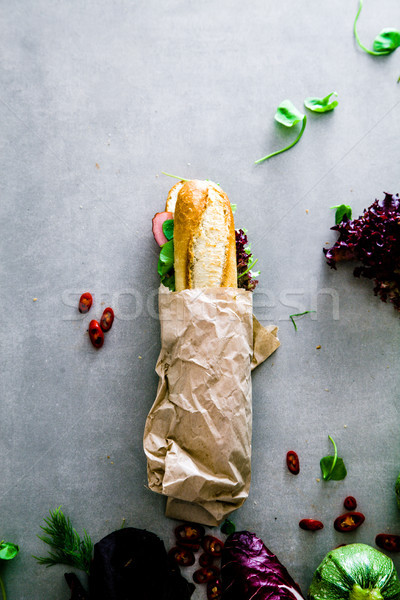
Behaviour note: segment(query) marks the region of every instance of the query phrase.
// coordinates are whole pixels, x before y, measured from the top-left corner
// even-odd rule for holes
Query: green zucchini
[[[392,560],[381,552],[367,545],[355,543],[340,547],[328,553],[315,572],[308,594],[308,600],[400,600],[400,583]]]

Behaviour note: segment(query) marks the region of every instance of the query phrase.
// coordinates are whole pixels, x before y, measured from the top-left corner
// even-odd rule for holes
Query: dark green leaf
[[[343,459],[338,457],[336,444],[331,436],[328,436],[334,447],[334,456],[328,456],[321,458],[320,465],[323,478],[326,481],[333,479],[334,480],[341,480],[345,478],[347,474],[347,471],[344,464]]]
[[[161,247],[158,264],[158,272],[160,276],[167,274],[170,269],[173,268],[174,260],[174,249],[173,240],[170,240]]]
[[[164,286],[168,287],[171,291],[175,291],[175,280],[174,271],[167,273],[165,276],[161,277],[161,282]]]
[[[334,209],[336,209],[335,216],[335,223],[336,225],[340,224],[346,217],[346,220],[351,220],[352,216],[352,209],[349,205],[345,205],[344,204],[340,205],[336,205],[329,208]]]
[[[236,528],[235,524],[230,520],[229,519],[225,519],[220,528],[221,532],[227,535],[230,535],[235,532]]]
[[[174,231],[174,220],[172,219],[168,219],[162,223],[162,230],[164,234],[168,241],[172,240]]]
[[[400,32],[392,28],[388,28],[381,31],[380,33],[375,39],[373,43],[373,50],[381,54],[387,54],[392,52],[400,46]]]
[[[19,546],[12,543],[2,541],[1,543],[0,541],[0,559],[3,560],[10,560],[14,558],[18,553],[19,551]]]
[[[337,92],[332,92],[323,98],[311,97],[305,99],[304,102],[305,107],[311,111],[316,112],[322,113],[330,111],[334,109],[338,105],[338,101],[334,100],[330,101],[331,96],[333,95],[337,97]]]
[[[327,456],[322,458],[320,462],[321,470],[324,481],[333,480],[341,480],[345,478],[347,474],[347,471],[342,458],[337,457],[335,465],[332,470],[332,466],[334,461],[334,456]]]

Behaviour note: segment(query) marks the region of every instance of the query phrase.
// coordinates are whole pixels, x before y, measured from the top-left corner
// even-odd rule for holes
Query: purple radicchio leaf
[[[229,536],[225,543],[222,555],[221,575],[223,592],[222,600],[304,600],[301,590],[278,559],[263,543],[256,535],[247,531],[240,531]]]

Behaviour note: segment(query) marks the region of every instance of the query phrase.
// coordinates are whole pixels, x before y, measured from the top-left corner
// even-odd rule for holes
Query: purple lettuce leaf
[[[335,269],[338,262],[348,260],[357,260],[362,264],[355,267],[353,273],[355,277],[365,277],[374,281],[374,293],[380,297],[383,302],[390,301],[400,312],[400,199],[398,194],[394,195],[385,193],[384,199],[375,201],[358,219],[350,220],[346,218],[330,229],[338,231],[339,237],[335,244],[330,249],[323,249],[328,265]]]
[[[256,535],[247,531],[242,531],[231,534],[225,542],[221,560],[222,600],[304,600],[301,590],[278,559],[263,543]]]

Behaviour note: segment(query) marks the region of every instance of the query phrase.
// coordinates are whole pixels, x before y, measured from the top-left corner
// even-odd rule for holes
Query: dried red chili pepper
[[[287,452],[286,459],[287,466],[289,470],[292,474],[296,475],[299,473],[300,469],[300,465],[298,456],[296,452],[292,450],[291,450]]]
[[[216,580],[220,574],[220,570],[214,566],[205,567],[198,570],[193,573],[193,579],[196,583],[200,584],[205,583]]]
[[[214,557],[220,557],[224,546],[223,542],[215,537],[208,535],[202,540],[202,546],[205,552],[206,553]]]
[[[375,542],[377,546],[387,551],[392,552],[400,552],[400,536],[393,534],[382,534],[384,533],[376,535]]]
[[[318,520],[310,519],[304,519],[299,522],[299,527],[303,529],[303,530],[316,531],[322,529],[324,526],[322,522]]]
[[[89,325],[89,333],[90,339],[92,343],[95,348],[99,348],[103,346],[104,340],[104,334],[97,320],[92,320]]]
[[[219,578],[214,581],[212,581],[207,584],[207,600],[221,600],[222,596],[222,584]]]
[[[355,498],[351,496],[349,496],[345,498],[344,503],[344,507],[348,510],[354,511],[355,510],[357,506],[357,502]]]
[[[334,522],[334,527],[337,531],[342,532],[347,532],[352,531],[359,527],[364,521],[366,517],[361,513],[352,511],[347,513],[336,518]]]
[[[193,523],[185,523],[175,528],[175,534],[178,546],[186,547],[191,549],[195,552],[199,550],[201,541],[203,539],[205,532],[204,528],[201,525]]]
[[[112,308],[108,307],[104,309],[100,322],[101,329],[105,332],[109,331],[111,329],[114,319],[114,312]]]
[[[78,305],[79,312],[83,314],[88,313],[92,305],[93,299],[91,294],[87,292],[82,294],[79,301],[79,307]]]
[[[207,567],[212,565],[214,560],[214,556],[210,555],[211,554],[202,553],[199,558],[199,564],[203,567]]]
[[[168,555],[172,562],[180,566],[184,567],[193,565],[195,561],[195,557],[192,551],[189,548],[175,547],[169,551]]]

